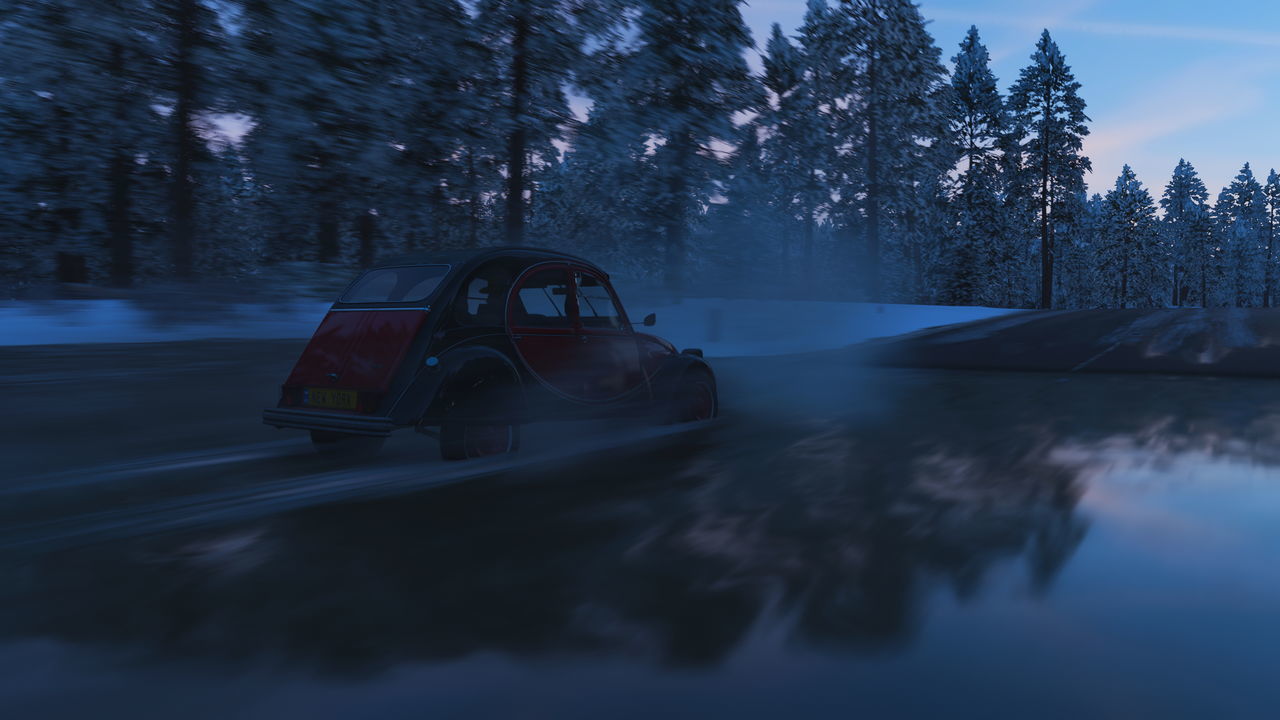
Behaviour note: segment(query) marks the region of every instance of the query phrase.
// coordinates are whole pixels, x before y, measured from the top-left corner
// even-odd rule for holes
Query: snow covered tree
[[[619,20],[621,7],[620,0],[478,0],[477,26],[487,46],[494,51],[500,68],[496,75],[497,83],[492,87],[505,110],[500,127],[506,142],[506,202],[505,225],[507,243],[521,244],[524,233],[527,173],[526,164],[529,157],[549,157],[553,155],[552,140],[563,140],[563,128],[571,119],[565,87],[582,60],[584,44],[591,36],[604,32]]]
[[[1265,226],[1266,206],[1262,187],[1256,179],[1247,162],[1233,181],[1220,194],[1214,208],[1214,217],[1219,245],[1222,249],[1221,263],[1227,303],[1239,307],[1256,306],[1261,296],[1263,284],[1261,254]]]
[[[1180,159],[1160,201],[1164,214],[1161,224],[1162,243],[1170,254],[1170,279],[1173,305],[1182,307],[1193,294],[1201,306],[1207,306],[1208,284],[1212,275],[1213,260],[1212,227],[1208,205],[1208,192],[1191,163]]]
[[[867,260],[868,297],[876,301],[883,300],[884,284],[881,261],[885,231],[893,226],[899,271],[908,273],[896,283],[909,293],[919,293],[927,257],[937,246],[926,248],[924,243],[937,240],[931,225],[941,219],[935,216],[942,175],[953,166],[943,112],[946,69],[940,63],[941,52],[927,31],[918,7],[909,0],[843,0],[840,10],[846,21],[836,29],[843,31],[844,96],[834,99],[846,121],[835,144],[849,149],[844,158],[849,165],[841,192],[859,200]]]
[[[291,239],[313,232],[314,253],[304,253],[322,261],[339,260],[344,227],[377,209],[378,201],[396,190],[383,187],[395,158],[394,141],[407,105],[396,91],[409,73],[406,63],[417,40],[412,23],[403,24],[402,19],[417,17],[411,3],[332,2],[319,5],[303,0],[274,0],[248,3],[244,9],[248,55],[243,67],[257,93],[245,98],[246,111],[256,123],[248,138],[248,154],[254,163],[250,172],[271,190],[271,202],[285,213],[278,226]]]
[[[1059,307],[1079,309],[1093,308],[1108,304],[1113,300],[1107,288],[1111,283],[1100,267],[1101,251],[1106,247],[1107,227],[1106,203],[1101,195],[1096,193],[1086,199],[1082,193],[1073,200],[1076,207],[1072,210],[1076,221],[1071,227],[1071,231],[1062,238],[1063,243],[1059,248],[1058,268],[1055,274],[1056,289],[1055,294]]]
[[[153,6],[142,0],[115,0],[98,4],[52,1],[11,3],[0,15],[0,146],[0,214],[8,220],[4,235],[23,249],[5,264],[21,266],[25,275],[47,275],[55,253],[87,259],[88,279],[105,278],[115,285],[129,285],[135,273],[134,213],[137,158],[155,148],[147,139],[156,134],[159,117],[150,109],[155,95],[152,34]]]
[[[463,6],[454,0],[435,0],[408,5],[402,18],[408,20],[407,47],[390,90],[402,111],[393,125],[394,146],[401,149],[394,157],[395,191],[386,193],[380,214],[399,228],[398,233],[408,247],[442,247],[479,244],[492,207],[490,199],[500,193],[502,156],[507,151],[501,132],[492,119],[505,113],[502,96],[491,91],[499,83],[499,71],[493,49],[485,47],[474,20]]]
[[[675,292],[683,288],[688,223],[705,204],[721,165],[714,144],[735,137],[734,114],[759,105],[759,87],[750,75],[743,53],[753,42],[739,10],[740,0],[639,0],[636,44],[626,58],[621,81],[638,125],[654,145],[653,162],[662,186],[656,201],[666,246],[665,285]]]
[[[950,131],[956,139],[960,175],[953,184],[950,202],[950,234],[947,241],[943,299],[954,304],[1000,303],[1002,299],[995,291],[999,284],[997,274],[1009,270],[997,265],[997,258],[1006,250],[1002,246],[1010,241],[1002,196],[999,143],[1006,130],[1005,109],[990,68],[988,51],[981,41],[976,27],[971,27],[953,60],[955,67],[951,79],[951,90],[944,108]]]
[[[1023,154],[1023,171],[1035,181],[1031,191],[1036,203],[1040,229],[1040,308],[1053,307],[1054,234],[1055,212],[1083,189],[1083,174],[1092,168],[1089,159],[1081,155],[1083,139],[1089,133],[1084,101],[1078,94],[1080,87],[1058,46],[1045,29],[1038,44],[1030,65],[1022,70],[1019,78],[1011,90],[1008,103],[1013,119],[1014,127],[1030,135],[1018,140]]]
[[[1155,203],[1129,166],[1125,165],[1113,188],[1104,198],[1104,243],[1100,250],[1101,265],[1105,276],[1114,279],[1113,305],[1120,307],[1150,307],[1159,305],[1165,296],[1164,292],[1165,262],[1158,239],[1158,222]]]
[[[1277,234],[1280,230],[1280,176],[1271,168],[1266,184],[1263,189],[1265,214],[1264,236],[1265,240],[1265,252],[1263,256],[1264,270],[1263,274],[1264,280],[1262,307],[1271,308],[1275,297],[1275,274]]]
[[[763,83],[771,96],[762,107],[757,122],[764,134],[760,149],[764,172],[769,176],[771,193],[765,200],[782,212],[791,216],[800,226],[801,252],[805,269],[811,273],[813,266],[815,232],[821,215],[829,211],[832,195],[828,182],[833,153],[828,114],[824,113],[815,88],[816,79],[807,50],[791,43],[775,22],[763,57],[764,71]]]

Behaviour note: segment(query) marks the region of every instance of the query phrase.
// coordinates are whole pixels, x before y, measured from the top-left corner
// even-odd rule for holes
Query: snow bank
[[[659,304],[655,302],[626,302],[632,322],[638,323],[649,312],[657,315],[656,325],[646,330],[669,340],[679,348],[700,347],[710,357],[777,355],[833,349],[872,339],[894,336],[931,327],[974,321],[1018,311],[977,307],[902,305],[839,302],[720,299],[689,298],[675,304]]]
[[[161,309],[125,300],[57,300],[38,302],[0,304],[0,346],[94,343],[122,343],[163,342],[204,339],[258,339],[310,337],[332,303],[320,301],[274,304],[232,304],[213,310]]]
[[[837,348],[869,339],[897,335],[928,327],[978,320],[1009,312],[1001,309],[824,302],[687,298],[678,302],[655,300],[626,303],[635,323],[651,312],[657,314],[657,324],[649,330],[681,347],[700,347],[710,356],[774,355]],[[0,346],[60,344],[161,342],[204,339],[268,339],[309,338],[330,304],[313,301],[285,304],[230,305],[215,311],[166,310],[141,306],[128,300],[64,300],[0,305]]]

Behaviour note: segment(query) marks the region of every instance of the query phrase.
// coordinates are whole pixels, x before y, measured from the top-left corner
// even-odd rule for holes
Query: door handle
[[[584,335],[579,335],[578,338],[580,343],[585,343],[588,341],[588,337]]]

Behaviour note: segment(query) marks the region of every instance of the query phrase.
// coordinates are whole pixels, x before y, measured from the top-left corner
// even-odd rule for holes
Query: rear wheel
[[[367,457],[375,455],[379,452],[385,442],[386,438],[345,434],[332,431],[312,430],[310,434],[313,446],[318,453],[329,456],[346,457]]]
[[[469,392],[456,403],[441,426],[439,438],[442,458],[446,460],[462,460],[506,454],[518,450],[520,439],[520,425],[495,419],[502,418],[504,409],[510,407],[511,401],[507,394],[508,387],[501,384],[492,385],[482,382],[471,388]]]
[[[714,381],[708,372],[698,370],[687,373],[681,380],[672,396],[671,403],[668,409],[667,422],[672,424],[705,421],[715,418],[718,414],[718,398]]]

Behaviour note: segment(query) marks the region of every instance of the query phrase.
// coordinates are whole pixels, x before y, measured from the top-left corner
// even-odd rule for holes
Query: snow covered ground
[[[629,313],[636,324],[649,312],[657,314],[657,324],[649,330],[681,347],[700,347],[711,357],[787,354],[836,348],[874,338],[892,336],[928,327],[978,320],[1014,311],[1001,309],[827,302],[688,298],[678,302],[654,300],[627,303]],[[0,304],[0,346],[59,344],[164,342],[203,339],[282,339],[310,337],[329,306],[328,302],[306,301],[287,304],[228,305],[216,311],[170,311],[125,300],[58,300]]]

